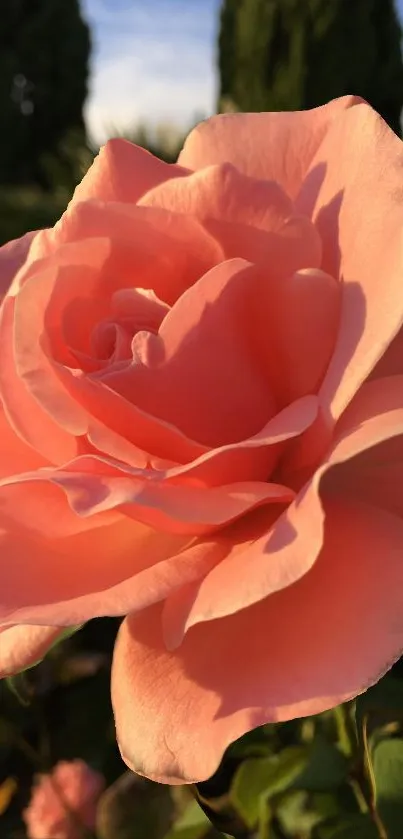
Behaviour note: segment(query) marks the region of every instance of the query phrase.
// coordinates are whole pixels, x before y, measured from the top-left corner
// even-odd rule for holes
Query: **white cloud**
[[[148,0],[147,6],[122,0],[112,9],[105,0],[85,0],[84,7],[87,18],[92,25],[94,46],[90,93],[85,112],[90,135],[98,142],[103,142],[110,134],[112,129],[125,130],[144,120],[151,124],[170,121],[182,127],[188,127],[197,113],[210,114],[214,111],[215,95],[214,50],[217,0],[202,0],[194,5],[180,0]]]

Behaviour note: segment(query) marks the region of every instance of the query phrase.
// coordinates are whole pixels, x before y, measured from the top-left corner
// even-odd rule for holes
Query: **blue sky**
[[[216,90],[214,58],[220,0],[82,0],[83,14],[91,26],[93,41],[92,70],[89,96],[86,108],[86,118],[91,135],[100,143],[116,129],[131,128],[142,119],[152,124],[170,122],[187,128],[197,114],[210,115],[214,110]]]
[[[82,0],[83,13],[92,28],[93,48],[90,93],[86,108],[86,120],[91,135],[95,141],[102,142],[117,130],[132,129],[138,122],[145,121],[150,124],[171,123],[187,129],[197,116],[207,116],[214,112],[216,93],[215,50],[220,0]],[[397,1],[403,18],[403,0]]]

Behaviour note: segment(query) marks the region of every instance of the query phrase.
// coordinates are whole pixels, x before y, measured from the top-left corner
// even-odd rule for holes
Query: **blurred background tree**
[[[71,164],[71,155],[65,154],[64,147],[67,137],[79,135],[81,144],[85,142],[83,107],[87,92],[90,49],[89,28],[82,18],[78,0],[1,0],[2,19],[0,30],[0,110],[5,130],[0,133],[0,183],[6,185],[37,185],[44,189],[53,188],[50,159],[56,158],[68,179]]]
[[[277,0],[224,0],[221,11],[218,51],[218,66],[220,80],[218,110],[263,111],[312,108],[341,95],[352,93],[362,96],[380,113],[396,133],[401,133],[400,116],[403,104],[403,66],[401,48],[402,33],[393,0]]]

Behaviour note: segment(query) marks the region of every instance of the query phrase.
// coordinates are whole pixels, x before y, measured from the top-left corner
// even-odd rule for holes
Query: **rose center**
[[[95,326],[91,336],[91,354],[96,358],[109,361],[121,359],[122,357],[126,358],[130,350],[131,336],[129,331],[121,324],[109,321],[103,321]]]
[[[110,316],[96,323],[91,331],[90,344],[90,351],[93,359],[111,364],[132,358],[132,346],[133,338],[140,332],[157,333],[162,320],[169,308],[155,297],[152,291],[140,289],[125,289],[117,292],[112,296]]]

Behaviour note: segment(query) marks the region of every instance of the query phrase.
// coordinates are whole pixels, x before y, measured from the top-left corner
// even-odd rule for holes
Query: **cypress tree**
[[[59,147],[70,132],[80,133],[85,138],[83,107],[87,92],[88,66],[90,51],[89,30],[80,13],[79,0],[1,0],[0,55],[0,184],[38,184],[47,189],[50,185],[44,160],[60,155]]]
[[[363,97],[378,111],[396,132],[400,134],[400,116],[403,105],[403,66],[401,48],[402,33],[393,0],[224,0],[221,11],[218,51],[220,84],[218,110],[225,110],[229,101],[234,108],[244,111],[294,110],[314,107],[347,93],[354,93]]]

